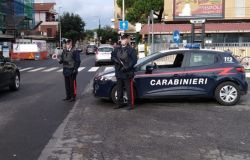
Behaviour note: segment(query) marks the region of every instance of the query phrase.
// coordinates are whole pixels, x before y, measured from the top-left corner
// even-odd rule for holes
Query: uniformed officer
[[[117,81],[118,90],[117,91],[118,102],[116,107],[114,108],[117,109],[121,108],[125,106],[123,99],[123,94],[124,88],[126,92],[128,97],[128,110],[132,110],[134,107],[134,92],[133,85],[134,71],[134,67],[137,62],[137,57],[135,49],[130,46],[129,43],[129,38],[126,34],[121,37],[121,45],[115,48],[112,54],[111,60],[115,63],[115,74]]]
[[[62,64],[63,64],[63,73],[65,81],[66,96],[67,97],[62,100],[66,101],[70,101],[71,102],[75,101],[76,97],[76,78],[80,64],[81,63],[79,51],[74,48],[72,44],[72,39],[71,41],[70,39],[66,41],[66,47],[63,51],[62,54],[59,59],[60,59],[59,63]]]

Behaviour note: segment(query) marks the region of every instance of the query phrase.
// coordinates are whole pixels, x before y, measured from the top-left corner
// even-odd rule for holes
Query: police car
[[[202,97],[215,98],[221,105],[234,105],[239,101],[241,96],[247,93],[248,87],[244,68],[232,55],[230,52],[217,51],[213,50],[193,49],[179,49],[175,50],[162,51],[148,56],[139,60],[135,67],[134,89],[135,95],[137,99],[173,98],[192,97]],[[109,69],[99,74],[94,78],[93,91],[95,96],[101,98],[106,98],[110,99],[115,103],[117,99],[117,89],[114,69]],[[124,99],[126,102],[126,93],[124,93]]]

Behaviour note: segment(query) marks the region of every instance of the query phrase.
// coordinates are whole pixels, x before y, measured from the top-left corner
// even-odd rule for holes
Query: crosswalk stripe
[[[246,73],[246,77],[250,78],[248,77],[250,77],[250,73]]]
[[[35,68],[33,67],[27,67],[29,68],[24,68],[20,70],[20,72],[29,70]]]
[[[92,67],[92,68],[87,71],[89,72],[95,72],[100,68],[98,67]]]
[[[42,71],[43,72],[48,72],[58,69],[60,67],[52,67],[52,68]]]
[[[115,67],[105,67],[104,71],[106,71],[114,68]]]
[[[28,71],[29,72],[34,72],[39,71],[45,69],[45,67],[42,67]]]
[[[63,69],[61,69],[56,72],[63,72]]]
[[[85,69],[85,67],[79,67],[78,69],[78,73],[79,72]]]

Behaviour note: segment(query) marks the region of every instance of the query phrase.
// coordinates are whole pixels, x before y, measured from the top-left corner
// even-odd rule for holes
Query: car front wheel
[[[20,87],[20,78],[18,74],[16,73],[9,87],[11,91],[12,90],[15,91],[19,89]]]
[[[223,83],[222,83],[218,86],[217,87],[215,91],[215,99],[221,104],[227,106],[235,105],[240,99],[240,94],[238,85],[234,84],[236,83],[230,82],[225,82]]]
[[[117,104],[118,103],[118,99],[117,92],[118,88],[116,84],[115,88],[114,86],[111,93],[111,98],[113,102],[113,103]],[[128,100],[128,99],[126,91],[124,89],[123,96],[123,101],[126,105]]]

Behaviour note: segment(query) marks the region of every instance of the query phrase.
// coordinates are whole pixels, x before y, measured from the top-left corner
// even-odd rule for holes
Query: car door
[[[4,75],[3,70],[3,63],[1,57],[0,59],[0,86],[2,86],[4,81],[4,78],[3,73]]]
[[[183,78],[185,67],[184,69],[185,63],[185,54],[186,53],[178,51],[180,52],[167,53],[163,53],[159,56],[157,56],[147,63],[141,66],[136,74],[135,79],[135,84],[137,89],[137,93],[139,98],[147,98],[154,97],[158,98],[162,97],[178,95],[183,95],[187,94],[187,89],[179,84],[181,79]],[[154,66],[154,70],[153,68],[152,73],[147,73],[147,66],[149,66],[153,64]]]
[[[202,95],[213,94],[212,92],[216,83],[216,73],[220,71],[219,59],[218,54],[215,53],[217,52],[211,52],[198,50],[196,51],[189,51],[189,53],[187,53],[188,57],[187,65],[186,70],[186,78],[191,80],[189,84],[188,83],[189,93],[191,95]]]
[[[0,57],[0,86],[3,86],[7,84],[8,83],[8,79],[9,75],[6,69],[6,63],[3,57]]]

